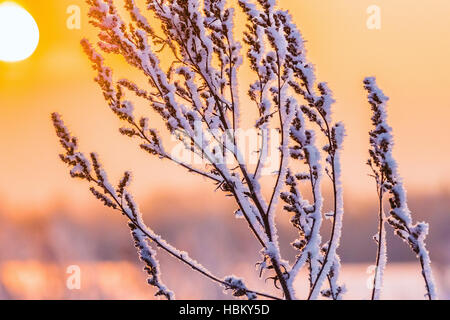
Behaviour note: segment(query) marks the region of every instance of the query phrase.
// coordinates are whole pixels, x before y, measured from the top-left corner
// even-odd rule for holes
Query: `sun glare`
[[[24,60],[31,56],[36,49],[39,41],[39,29],[34,19],[24,8],[13,2],[4,2],[0,4],[0,61],[9,62],[15,62]]]

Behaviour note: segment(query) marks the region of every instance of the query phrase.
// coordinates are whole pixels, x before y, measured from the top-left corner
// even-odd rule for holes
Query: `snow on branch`
[[[392,130],[387,121],[387,115],[386,104],[389,99],[383,93],[378,87],[376,83],[376,78],[369,77],[364,80],[364,86],[368,93],[368,100],[373,113],[372,120],[373,128],[370,132],[370,147],[369,151],[370,157],[368,164],[372,168],[379,190],[380,206],[382,206],[383,193],[388,193],[390,197],[389,201],[391,209],[389,218],[387,220],[394,229],[397,236],[398,236],[409,245],[420,261],[428,298],[433,299],[437,298],[434,281],[431,268],[429,254],[425,245],[425,239],[428,233],[428,224],[424,222],[413,224],[411,213],[408,207],[406,192],[401,178],[398,172],[398,166],[392,152],[394,143]],[[380,269],[383,270],[386,263],[385,235],[381,222],[380,227],[381,238],[377,239],[379,243]],[[373,297],[377,298],[380,293],[376,292]],[[383,222],[384,218],[382,214],[380,218]]]

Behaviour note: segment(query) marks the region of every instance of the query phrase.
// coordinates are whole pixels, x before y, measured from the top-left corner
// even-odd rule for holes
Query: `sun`
[[[31,56],[36,49],[39,42],[39,29],[34,19],[24,8],[13,2],[4,2],[0,4],[0,61],[9,62],[15,62],[24,60]]]

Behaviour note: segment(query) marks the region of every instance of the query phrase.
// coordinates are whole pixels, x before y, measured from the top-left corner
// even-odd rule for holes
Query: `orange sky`
[[[448,123],[450,115],[450,61],[450,2],[446,0],[369,0],[279,0],[281,6],[290,9],[307,41],[308,57],[315,64],[320,81],[328,81],[336,97],[335,117],[345,122],[348,132],[343,160],[343,165],[346,193],[362,197],[373,188],[373,183],[367,176],[368,171],[366,167],[368,131],[370,120],[369,109],[361,83],[365,76],[374,75],[385,92],[391,99],[389,103],[389,115],[396,139],[395,154],[407,187],[414,191],[437,192],[450,186],[449,146],[450,130]],[[53,111],[60,111],[72,130],[80,139],[84,151],[98,151],[107,169],[112,169],[113,177],[123,170],[133,169],[137,176],[133,187],[140,196],[180,187],[186,189],[209,187],[208,183],[169,164],[149,157],[138,149],[135,144],[117,132],[117,120],[106,107],[97,85],[92,81],[93,73],[79,46],[79,40],[86,36],[94,40],[95,32],[87,23],[84,0],[23,0],[18,2],[33,15],[40,28],[41,40],[36,53],[26,61],[12,64],[0,63],[0,206],[12,213],[31,208],[44,208],[60,201],[76,205],[89,197],[86,185],[69,180],[66,168],[60,163],[57,154],[60,150],[48,116]],[[382,30],[367,30],[366,25],[366,8],[372,4],[378,4],[382,11]],[[74,4],[82,7],[82,30],[66,29],[67,7]],[[124,71],[122,63],[118,68]]]

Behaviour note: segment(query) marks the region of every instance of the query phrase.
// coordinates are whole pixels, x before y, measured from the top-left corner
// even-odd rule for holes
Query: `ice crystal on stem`
[[[383,211],[383,197],[385,193],[389,194],[390,213],[387,221],[394,228],[395,234],[408,244],[419,259],[422,269],[422,273],[425,283],[427,295],[430,300],[437,298],[435,290],[435,286],[431,268],[431,263],[428,252],[425,245],[425,239],[428,233],[428,224],[424,222],[413,224],[411,213],[408,207],[407,202],[406,191],[398,171],[397,163],[393,156],[392,152],[394,141],[392,133],[392,129],[387,122],[387,116],[386,103],[389,100],[377,86],[375,78],[369,77],[364,80],[364,86],[368,93],[368,100],[373,113],[372,120],[373,128],[370,132],[370,142],[371,148],[369,149],[370,157],[368,164],[372,169],[377,184],[377,188],[379,199],[379,217],[380,221],[379,230],[379,234],[376,238],[378,245],[376,272],[372,297],[374,299],[378,299],[383,273],[386,263],[386,238],[384,226],[385,217]]]

